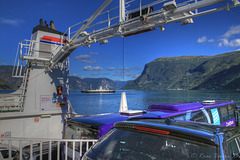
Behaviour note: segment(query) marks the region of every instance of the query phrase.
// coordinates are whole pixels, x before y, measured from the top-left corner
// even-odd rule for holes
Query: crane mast
[[[162,31],[165,25],[176,22],[182,22],[182,25],[193,23],[193,18],[204,15],[225,10],[230,10],[231,8],[240,6],[239,0],[233,0],[233,4],[226,4],[224,7],[208,9],[204,10],[204,7],[211,6],[218,3],[222,2],[227,0],[208,0],[196,1],[191,0],[180,4],[176,4],[175,0],[167,2],[164,0],[158,0],[145,5],[142,5],[140,0],[139,4],[139,8],[134,9],[127,11],[126,4],[129,6],[132,1],[126,2],[123,0],[119,0],[119,15],[109,18],[109,13],[111,10],[104,11],[108,5],[113,1],[111,0],[106,0],[99,8],[90,18],[83,22],[75,25],[69,28],[66,32],[69,34],[68,41],[64,46],[60,46],[52,53],[52,57],[50,60],[50,68],[54,67],[57,63],[62,62],[77,48],[82,46],[86,46],[90,47],[91,44],[100,42],[100,44],[108,43],[108,39],[120,36],[124,36],[125,37],[144,32],[154,30],[159,27]],[[91,24],[98,16],[103,14],[108,14],[108,18],[106,20],[102,20],[92,25]],[[95,30],[95,27],[103,25],[104,23],[107,26]],[[111,25],[111,23],[118,18],[120,20],[116,23]],[[72,31],[73,27],[79,27],[79,29],[75,31]],[[203,8],[203,11],[199,12],[198,9]]]

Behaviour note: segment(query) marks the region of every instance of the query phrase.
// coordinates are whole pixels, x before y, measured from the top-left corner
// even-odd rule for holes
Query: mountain
[[[69,79],[69,86],[70,90],[84,90],[88,88],[89,88],[89,86],[85,81],[78,77],[74,76],[70,76]]]
[[[70,76],[69,79],[70,85],[70,89],[74,89],[85,90],[92,88],[90,89],[98,89],[101,85],[103,89],[108,89],[112,90],[119,89],[121,88],[112,80],[105,78],[86,78],[82,79],[78,77],[72,76]]]
[[[214,56],[192,56],[170,57],[166,57],[158,58],[151,62],[145,65],[145,67],[141,75],[136,79],[132,81],[129,81],[125,87],[125,89],[150,90],[188,90],[192,89],[205,90],[214,90],[212,89],[221,90],[236,89],[240,89],[240,51],[234,51],[236,52],[231,52]]]
[[[105,89],[120,89],[120,87],[113,81],[109,79],[105,78],[86,78],[82,79],[78,77],[70,76],[69,79],[70,89],[74,89],[85,90],[89,89],[90,86],[92,86],[92,89],[96,89],[100,87],[98,86],[102,86],[104,90]],[[18,89],[22,82],[22,79],[20,78],[13,78],[12,76],[12,72],[13,66],[0,66],[0,90],[14,90]]]
[[[120,81],[116,80],[113,82],[117,83],[115,84],[121,88],[122,88],[129,82],[127,81]]]
[[[12,72],[13,66],[0,66],[0,90],[13,90],[18,89],[22,82],[22,79],[20,78],[13,78],[12,76]]]

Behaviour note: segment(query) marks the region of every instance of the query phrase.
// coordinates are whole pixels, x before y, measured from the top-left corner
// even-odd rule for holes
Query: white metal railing
[[[26,63],[27,62],[23,61],[23,57],[25,56],[29,56],[31,54],[32,50],[32,46],[33,42],[30,40],[24,40],[20,42],[19,42],[17,51],[16,55],[13,69],[12,73],[12,77],[20,78],[24,78],[25,76],[24,67]]]
[[[4,157],[9,159],[14,158],[16,158],[20,160],[27,159],[33,160],[37,159],[42,160],[47,158],[49,160],[54,159],[58,160],[63,159],[67,160],[69,158],[74,160],[76,159],[80,159],[83,155],[91,146],[97,142],[97,140],[91,140],[69,139],[40,139],[18,138],[0,138],[0,148],[3,150],[8,151],[8,157]]]
[[[7,112],[16,111],[20,111],[21,109],[20,101],[19,101],[21,97],[21,95],[0,95],[0,112]]]
[[[88,26],[86,30],[89,34],[92,34],[96,32],[100,32],[101,31],[119,24],[118,17],[119,19],[119,14],[115,11],[120,8],[117,6],[107,9],[98,15],[100,17],[94,21],[95,23]],[[146,15],[159,13],[163,12],[162,5],[165,2],[169,0],[153,0],[147,4],[142,3],[142,0],[130,0],[125,2],[125,10],[126,8],[125,15],[125,21],[129,20],[129,15],[132,13],[139,11],[141,16],[142,14],[142,9],[144,9],[152,7],[154,8],[154,11],[146,13]],[[68,34],[68,39],[69,41],[72,37],[77,31],[81,26],[82,24],[86,23],[88,19],[71,26],[66,30],[65,34]],[[177,4],[178,8],[179,7],[196,2],[196,0],[189,0],[182,3]],[[134,20],[139,19],[139,17],[136,17],[131,20]]]

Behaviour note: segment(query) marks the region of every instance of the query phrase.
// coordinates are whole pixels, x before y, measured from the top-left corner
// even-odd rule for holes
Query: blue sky
[[[165,31],[162,32],[158,30],[123,38],[121,37],[110,39],[108,44],[101,45],[97,44],[93,44],[90,48],[86,47],[81,47],[74,51],[70,58],[70,75],[75,75],[84,78],[84,77],[99,78],[105,77],[115,80],[123,80],[122,72],[123,64],[123,50],[124,52],[124,59],[125,73],[124,80],[132,80],[139,76],[142,72],[145,64],[150,62],[157,58],[162,57],[188,56],[193,55],[201,55],[210,56],[240,49],[240,7],[229,10],[229,12],[224,11],[194,18],[194,24],[185,25],[183,26],[179,23],[170,24],[165,26]],[[0,65],[13,65],[17,49],[17,46],[20,41],[31,38],[32,29],[39,24],[39,19],[41,18],[49,23],[53,20],[57,30],[65,32],[69,26],[73,25],[86,19],[92,15],[104,1],[102,0],[40,0],[10,0],[6,1],[0,0],[0,31],[1,35],[0,44],[1,49],[0,54]],[[112,5],[119,3],[115,0]]]

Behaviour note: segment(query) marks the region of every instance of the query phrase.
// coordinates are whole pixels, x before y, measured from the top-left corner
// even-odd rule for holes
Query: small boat
[[[115,91],[114,90],[104,89],[103,90],[102,86],[100,86],[99,89],[94,90],[92,89],[87,90],[83,91],[80,92],[84,93],[114,93]]]

